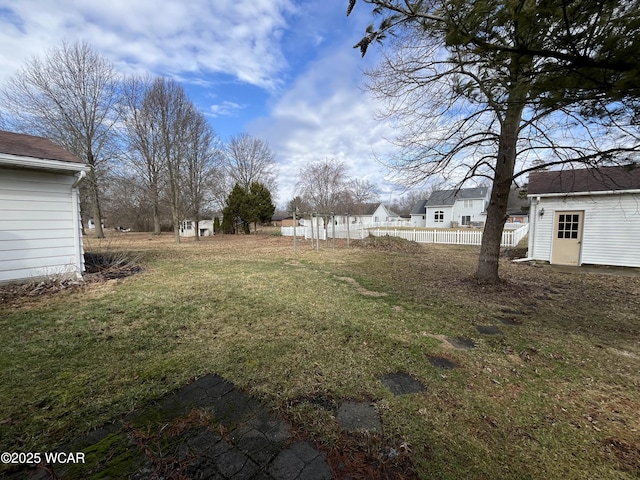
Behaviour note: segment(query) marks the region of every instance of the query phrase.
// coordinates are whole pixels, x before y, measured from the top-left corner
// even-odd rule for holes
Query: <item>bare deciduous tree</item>
[[[123,84],[123,112],[122,116],[124,127],[124,142],[127,146],[126,151],[126,157],[135,172],[142,180],[142,185],[151,204],[153,223],[153,233],[157,235],[161,234],[160,213],[161,190],[165,165],[159,157],[160,140],[157,120],[153,106],[153,104],[148,97],[153,81],[150,77],[140,78],[133,77],[125,80]]]
[[[203,210],[210,200],[210,185],[219,169],[222,156],[222,152],[219,140],[204,116],[200,112],[194,111],[188,127],[186,149],[183,170],[183,194],[185,201],[187,215],[195,222],[195,240],[200,241],[199,230],[199,224]]]
[[[357,205],[366,203],[375,202],[378,198],[377,186],[375,185],[368,180],[360,178],[354,178],[349,181],[347,187],[350,203]]]
[[[251,136],[245,133],[231,137],[226,149],[225,164],[225,170],[231,181],[229,182],[231,186],[237,184],[248,191],[253,182],[259,182],[268,188],[270,192],[275,193],[277,188],[275,176],[275,156],[266,141]]]
[[[157,146],[154,150],[166,173],[167,185],[167,192],[171,209],[174,232],[176,243],[180,243],[180,223],[184,220],[185,207],[181,193],[185,160],[189,150],[190,132],[195,116],[196,109],[187,97],[183,88],[174,81],[164,78],[157,78],[152,83],[146,95],[145,107],[150,113],[154,142],[157,141]]]
[[[299,181],[296,187],[298,193],[314,210],[325,213],[333,211],[340,207],[343,207],[348,193],[348,185],[350,180],[347,174],[347,168],[345,163],[333,158],[322,161],[313,162],[300,169],[299,174]]]
[[[113,127],[117,120],[118,85],[119,79],[111,63],[94,51],[88,44],[81,42],[70,44],[64,42],[61,46],[52,48],[44,58],[33,58],[15,75],[8,82],[2,91],[3,103],[9,114],[8,123],[17,130],[46,137],[65,147],[92,167],[88,174],[88,190],[97,236],[103,237],[101,221],[102,215],[100,204],[100,177],[112,155]]]

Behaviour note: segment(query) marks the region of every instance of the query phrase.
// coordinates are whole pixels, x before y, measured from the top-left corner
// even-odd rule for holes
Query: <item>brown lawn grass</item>
[[[127,234],[99,242],[90,238],[86,250],[121,250],[140,257],[145,271],[124,279],[90,283],[81,288],[38,297],[13,297],[0,307],[1,342],[0,437],[1,450],[44,451],[125,414],[210,371],[221,374],[286,416],[300,433],[324,446],[332,459],[349,463],[356,470],[368,462],[399,463],[385,472],[423,478],[509,478],[628,479],[640,476],[640,278],[595,274],[566,274],[544,267],[505,262],[500,266],[504,284],[483,288],[472,282],[478,248],[435,245],[406,248],[401,244],[345,248],[345,243],[323,243],[318,253],[302,240],[294,253],[291,239],[268,235],[222,236],[174,244],[168,235]],[[374,402],[385,427],[380,435],[348,435],[338,429],[334,407],[346,399]],[[380,375],[404,370],[428,386],[425,393],[395,397],[379,382]],[[427,361],[429,355],[443,355],[459,364],[458,370],[438,370]],[[476,341],[477,349],[457,350],[442,339],[463,335]],[[477,333],[476,325],[498,325],[505,335],[488,336]],[[394,461],[380,454],[391,447],[401,455]]]

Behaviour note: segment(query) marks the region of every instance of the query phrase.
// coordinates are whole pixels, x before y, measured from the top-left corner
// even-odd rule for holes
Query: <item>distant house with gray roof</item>
[[[490,190],[486,187],[440,190],[434,191],[428,200],[417,202],[411,213],[411,222],[413,226],[419,226],[435,228],[447,228],[460,226],[477,227],[482,227],[486,219],[486,210],[489,202]]]
[[[416,227],[426,227],[426,207],[427,199],[423,199],[418,201],[413,207],[410,213],[410,220],[411,226]]]
[[[363,204],[355,205],[350,209],[348,217],[348,222],[353,223],[372,224],[388,222],[399,222],[402,220],[400,216],[386,207],[383,203],[365,203]],[[338,225],[347,223],[347,215],[343,214],[339,214],[334,217],[335,221]]]

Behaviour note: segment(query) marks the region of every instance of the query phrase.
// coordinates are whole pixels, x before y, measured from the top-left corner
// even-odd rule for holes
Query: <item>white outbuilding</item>
[[[35,280],[45,277],[80,277],[84,269],[84,263],[78,185],[89,169],[81,160],[50,140],[40,137],[0,131],[0,283]]]
[[[580,265],[585,264],[640,267],[640,164],[634,163],[630,165],[556,171],[532,172],[529,177],[528,196],[530,202],[528,258],[563,265]]]

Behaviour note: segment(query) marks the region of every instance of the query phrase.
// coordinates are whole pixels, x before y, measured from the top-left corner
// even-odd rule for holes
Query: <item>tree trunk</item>
[[[174,234],[175,242],[179,244],[181,242],[180,235],[180,225],[179,221],[174,218]]]
[[[195,237],[195,241],[200,241],[199,228],[199,220],[197,220],[197,216],[195,221],[194,219]]]
[[[475,277],[478,282],[484,284],[494,284],[499,282],[499,273],[498,275],[501,242],[504,225],[507,219],[508,198],[513,179],[519,130],[523,109],[523,103],[517,99],[518,95],[512,94],[501,127],[497,157],[490,201],[487,211],[487,218],[483,234],[478,265]],[[513,101],[513,96],[518,100]]]
[[[102,226],[102,217],[99,199],[96,174],[93,168],[91,168],[88,173],[89,180],[88,185],[89,195],[91,199],[92,207],[92,215],[94,220],[95,230],[95,238],[104,238],[104,234]]]
[[[151,192],[153,208],[153,235],[161,235],[161,228],[159,210],[159,198],[158,187],[157,183],[153,183],[151,187]]]

